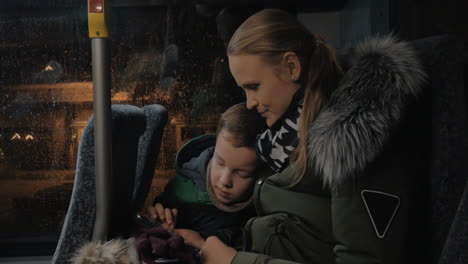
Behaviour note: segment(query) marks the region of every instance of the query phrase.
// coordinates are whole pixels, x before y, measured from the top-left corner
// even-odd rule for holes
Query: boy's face
[[[227,204],[244,200],[248,198],[251,194],[253,184],[255,180],[252,175],[256,168],[257,160],[255,149],[246,147],[235,148],[226,138],[229,138],[229,132],[221,131],[217,137],[215,149],[211,164],[211,169],[210,174],[212,187],[217,198],[220,202]]]

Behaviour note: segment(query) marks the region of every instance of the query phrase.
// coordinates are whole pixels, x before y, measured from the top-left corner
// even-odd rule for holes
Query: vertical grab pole
[[[111,127],[110,68],[108,33],[105,18],[105,0],[88,0],[88,18],[89,34],[92,44],[92,68],[94,107],[93,105],[95,128],[94,132],[95,154],[96,213],[92,238],[95,241],[105,241],[107,238],[110,214],[111,186]]]

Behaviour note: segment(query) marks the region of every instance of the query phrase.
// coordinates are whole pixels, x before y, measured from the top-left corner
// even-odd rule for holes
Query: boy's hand
[[[200,249],[204,246],[205,241],[199,233],[195,231],[187,229],[175,229],[174,232],[178,234],[183,238],[185,242],[195,248]]]
[[[148,207],[148,214],[151,219],[156,222],[156,221],[160,222],[161,226],[165,229],[171,232],[173,232],[176,224],[177,217],[177,213],[178,213],[176,208],[168,209],[170,208],[164,208],[163,204],[157,203],[154,207],[152,206]]]

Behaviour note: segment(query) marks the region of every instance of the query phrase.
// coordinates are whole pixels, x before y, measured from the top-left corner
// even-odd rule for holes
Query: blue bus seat
[[[108,239],[127,233],[134,215],[142,208],[151,184],[164,128],[168,120],[167,110],[163,106],[155,104],[141,108],[130,105],[112,105],[112,164],[111,213],[108,231]],[[68,263],[74,252],[85,243],[91,240],[95,218],[96,206],[95,168],[94,159],[94,117],[91,117],[85,128],[79,144],[74,184],[70,203],[58,244],[53,257],[52,263]]]

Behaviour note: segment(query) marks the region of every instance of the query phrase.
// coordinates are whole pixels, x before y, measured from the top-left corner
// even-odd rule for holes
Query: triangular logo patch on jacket
[[[397,211],[399,207],[400,203],[400,198],[394,195],[378,191],[370,190],[364,190],[360,193],[372,223],[377,236],[382,239],[386,234]]]

